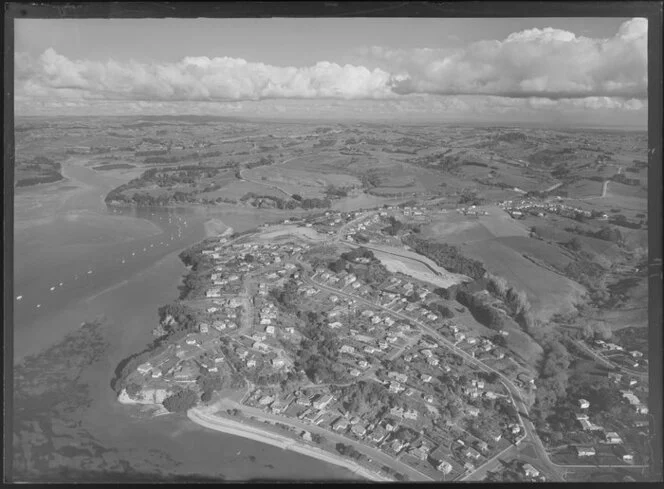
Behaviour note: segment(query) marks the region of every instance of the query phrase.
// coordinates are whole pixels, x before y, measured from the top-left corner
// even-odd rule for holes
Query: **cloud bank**
[[[636,18],[622,24],[614,36],[607,39],[591,39],[558,29],[530,29],[511,34],[502,41],[479,41],[462,48],[404,50],[374,47],[357,50],[358,63],[342,65],[321,61],[310,67],[281,67],[229,57],[187,57],[175,63],[149,63],[84,60],[72,60],[49,48],[36,59],[19,52],[15,59],[15,89],[17,100],[111,100],[168,102],[187,101],[243,101],[279,99],[399,100],[411,95],[476,95],[538,100],[542,108],[547,104],[539,99],[557,100],[590,99],[584,104],[607,105],[606,97],[642,100],[647,99],[647,19]]]

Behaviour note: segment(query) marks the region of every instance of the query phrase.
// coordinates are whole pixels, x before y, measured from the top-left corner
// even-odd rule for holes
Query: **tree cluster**
[[[389,221],[390,225],[382,229],[383,232],[392,236],[396,236],[401,230],[405,227],[403,223],[395,218],[394,216],[390,216]]]
[[[342,456],[346,456],[356,460],[366,459],[366,456],[358,451],[352,446],[341,443],[337,443],[335,447],[336,449]]]
[[[402,239],[404,243],[412,248],[418,253],[423,255],[433,260],[436,264],[453,272],[466,275],[474,279],[478,279],[484,276],[486,271],[482,263],[476,260],[463,256],[460,251],[456,246],[428,241],[413,235],[408,235]]]
[[[170,412],[185,412],[193,407],[197,404],[199,397],[193,390],[185,389],[164,399],[162,405]]]
[[[544,355],[540,367],[540,373],[535,405],[537,414],[542,421],[552,414],[553,410],[559,399],[565,398],[568,384],[569,376],[568,370],[571,360],[569,353],[562,343],[554,337],[544,338],[541,344],[544,351]]]
[[[494,329],[502,329],[505,323],[505,318],[499,310],[487,303],[480,297],[461,288],[456,295],[456,300],[468,308],[468,309],[476,320],[487,327]]]
[[[345,367],[338,362],[339,352],[339,339],[327,326],[327,320],[324,314],[311,311],[298,311],[298,317],[305,322],[301,332],[303,336],[295,356],[295,367],[304,371],[308,378],[315,383],[337,382],[346,378],[347,374]]]

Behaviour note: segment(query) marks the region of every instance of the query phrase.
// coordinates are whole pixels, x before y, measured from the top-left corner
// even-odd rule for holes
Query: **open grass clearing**
[[[509,284],[519,290],[525,291],[536,315],[545,320],[557,312],[563,313],[574,311],[574,306],[586,291],[583,286],[556,273],[543,269],[522,256],[520,252],[497,240],[488,243],[484,241],[470,243],[462,247],[464,254],[483,262],[487,269],[494,274],[505,278]]]
[[[548,244],[544,241],[532,238],[519,236],[514,236],[510,237],[505,237],[497,238],[493,241],[499,242],[523,254],[529,255],[546,263],[558,269],[564,269],[574,258],[570,253],[563,250],[560,247]]]
[[[566,189],[570,198],[576,198],[597,197],[602,196],[603,182],[599,181],[584,179],[580,179],[569,185],[565,186]]]
[[[615,182],[610,182],[607,189],[607,196],[614,197],[621,197],[641,199],[647,202],[647,190],[643,189],[640,185],[636,186],[630,185],[626,185],[621,183]],[[628,172],[627,174],[628,178],[630,175]]]
[[[273,196],[279,198],[285,198],[284,194],[278,190],[268,186],[246,181],[233,180],[220,189],[222,197],[237,201],[238,200],[248,193],[253,193],[260,195]]]

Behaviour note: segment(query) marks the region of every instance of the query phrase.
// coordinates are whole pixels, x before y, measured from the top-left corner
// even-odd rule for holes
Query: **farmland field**
[[[603,183],[599,181],[583,179],[565,187],[570,198],[580,198],[601,196],[602,193]]]
[[[258,195],[263,195],[272,196],[280,198],[284,198],[284,194],[278,190],[265,185],[256,184],[252,182],[233,180],[218,191],[221,197],[236,201],[242,198],[246,194],[252,192]]]
[[[542,319],[548,318],[557,312],[564,311],[572,311],[575,304],[585,292],[585,288],[578,284],[556,273],[543,269],[522,256],[520,252],[497,240],[490,241],[476,241],[463,246],[463,252],[469,256],[483,262],[489,271],[506,279],[508,284],[526,292],[535,313]]]
[[[610,182],[607,189],[607,195],[616,196],[636,198],[640,199],[647,200],[647,191],[639,186],[626,185],[621,183],[615,182]]]
[[[547,264],[559,269],[564,269],[574,258],[571,254],[556,246],[551,245],[541,240],[525,237],[515,237],[505,237],[497,238],[492,242],[497,242],[503,244],[517,252],[529,255],[546,263]]]
[[[268,167],[259,167],[246,172],[246,177],[255,180],[263,181],[267,184],[275,185],[290,194],[298,194],[306,198],[324,198],[326,189],[330,186],[341,187],[357,187],[361,186],[361,182],[353,176],[336,173],[327,173],[323,174],[311,171],[298,169],[284,168],[278,165]]]
[[[466,216],[456,212],[451,212],[435,218],[431,225],[422,228],[422,237],[452,244],[489,240],[497,237],[520,236],[528,237],[529,232],[522,224],[512,218],[502,210],[494,205],[480,208],[484,211],[488,211],[489,215],[476,217]]]

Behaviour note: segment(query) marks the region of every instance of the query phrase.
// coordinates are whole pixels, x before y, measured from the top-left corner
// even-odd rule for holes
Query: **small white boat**
[[[132,256],[135,256],[135,252],[132,252]]]
[[[150,248],[151,248],[155,245],[152,244],[150,244]]]
[[[122,261],[123,265],[125,262],[125,261],[123,258]]]
[[[50,291],[54,291],[55,290],[55,286],[52,286],[50,289]]]
[[[146,250],[146,248],[143,248],[144,253]]]
[[[16,298],[16,300],[20,300],[19,301],[24,297],[22,295],[18,295]]]
[[[94,272],[92,270],[87,270],[89,271],[86,273],[91,274]]]
[[[36,307],[39,308],[41,307],[41,304],[37,304]]]
[[[60,281],[59,286],[63,286],[63,282],[61,282]]]

